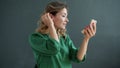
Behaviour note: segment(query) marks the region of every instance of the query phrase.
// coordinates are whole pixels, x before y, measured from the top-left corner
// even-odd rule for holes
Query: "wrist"
[[[48,26],[49,30],[49,32],[56,32],[56,30],[55,26],[51,24],[51,25]]]
[[[54,25],[55,24],[49,24],[48,27],[51,28],[55,28]]]
[[[89,41],[90,39],[91,38],[85,37],[84,36],[84,40]]]

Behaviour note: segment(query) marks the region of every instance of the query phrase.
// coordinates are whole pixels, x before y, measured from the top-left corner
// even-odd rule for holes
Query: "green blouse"
[[[31,47],[33,51],[33,53],[35,57],[36,62],[38,66],[38,68],[72,68],[71,60],[72,61],[77,62],[81,62],[85,60],[85,58],[81,61],[76,58],[78,49],[76,49],[72,41],[68,35],[65,36],[67,37],[61,37],[59,38],[60,42],[58,42],[54,39],[49,36],[48,34],[34,33],[30,35],[29,40]]]

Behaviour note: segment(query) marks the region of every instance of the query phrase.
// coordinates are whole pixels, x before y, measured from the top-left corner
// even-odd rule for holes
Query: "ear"
[[[54,19],[54,15],[50,14],[48,15],[52,18],[50,19]]]

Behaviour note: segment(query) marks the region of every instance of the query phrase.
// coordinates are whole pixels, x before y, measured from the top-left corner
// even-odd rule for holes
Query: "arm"
[[[60,45],[56,40],[52,38],[45,35],[46,34],[37,33],[39,32],[35,33],[34,33],[29,36],[29,42],[35,54],[38,55],[39,54],[49,56],[56,55],[60,50],[60,46],[59,48]]]
[[[81,32],[84,34],[84,38],[79,50],[78,49],[77,58],[80,60],[82,60],[84,56],[86,53],[88,45],[90,38],[94,36],[96,32],[96,21],[94,20],[92,20],[89,26],[88,26]]]
[[[77,57],[80,61],[81,60],[85,57],[84,56],[86,53],[88,45],[89,39],[85,38],[84,37],[82,44],[81,44],[79,49],[78,50]]]
[[[50,37],[54,39],[59,42],[58,36],[56,31],[52,17],[52,14],[51,17],[49,13],[47,13],[42,16],[42,21],[48,26],[49,32]]]
[[[59,42],[58,36],[55,28],[54,25],[50,25],[52,26],[49,26],[49,31],[50,37],[54,39]]]

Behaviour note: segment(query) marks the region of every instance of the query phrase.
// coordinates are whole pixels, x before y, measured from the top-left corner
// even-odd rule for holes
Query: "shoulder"
[[[62,38],[64,38],[66,42],[70,42],[71,40],[70,35],[68,34],[64,34],[66,35]]]
[[[42,34],[38,32],[33,32],[35,33],[31,33],[29,36],[29,38],[46,38],[47,36],[47,34]]]
[[[69,40],[70,40],[70,35],[68,34],[66,34],[65,38]]]

